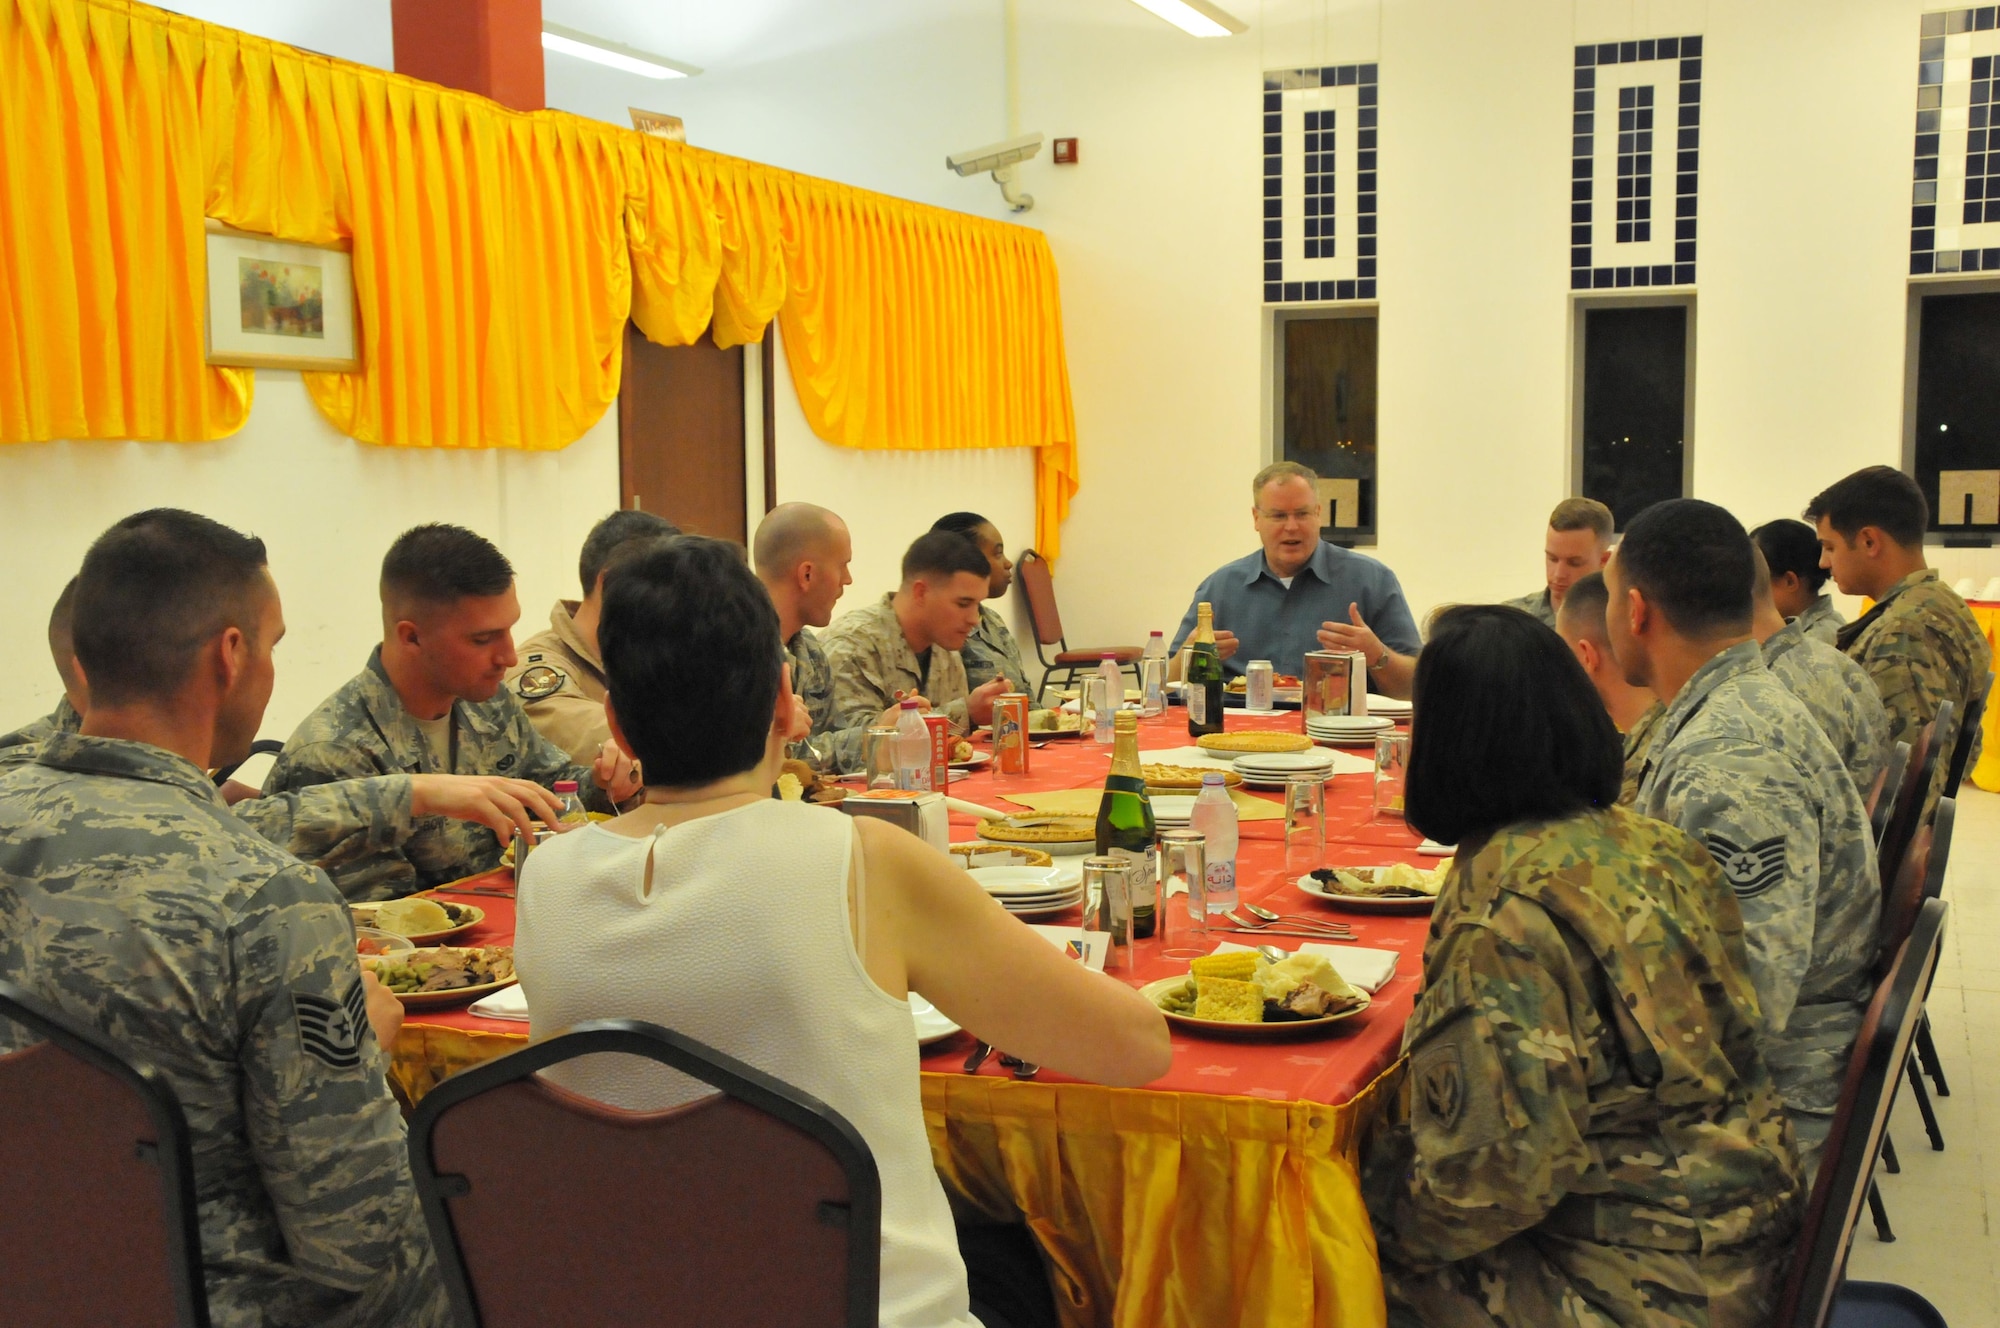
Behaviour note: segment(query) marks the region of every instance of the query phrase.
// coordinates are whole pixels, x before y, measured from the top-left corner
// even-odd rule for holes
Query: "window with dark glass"
[[[1376,533],[1376,484],[1378,320],[1371,316],[1283,317],[1277,324],[1279,374],[1278,415],[1281,457],[1311,467],[1321,478],[1321,494],[1327,512],[1323,538],[1340,544],[1373,543]]]
[[[1580,307],[1580,465],[1583,494],[1611,507],[1620,528],[1648,505],[1685,494],[1690,306],[1684,302],[1640,307]]]
[[[1922,296],[1917,346],[1915,419],[1912,472],[1932,508],[1931,529],[1945,536],[1980,536],[1983,544],[2000,531],[2000,290]]]

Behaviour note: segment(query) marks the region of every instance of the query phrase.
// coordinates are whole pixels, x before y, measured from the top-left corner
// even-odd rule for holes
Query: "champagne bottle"
[[[1223,667],[1214,639],[1212,607],[1206,601],[1197,604],[1197,625],[1190,642],[1186,666],[1185,691],[1189,734],[1196,737],[1224,731]]]
[[[1121,710],[1114,719],[1114,751],[1096,822],[1096,851],[1099,856],[1115,855],[1126,860],[1130,867],[1133,904],[1132,933],[1135,938],[1151,937],[1156,926],[1157,878],[1157,844],[1156,825],[1139,759],[1136,713]]]

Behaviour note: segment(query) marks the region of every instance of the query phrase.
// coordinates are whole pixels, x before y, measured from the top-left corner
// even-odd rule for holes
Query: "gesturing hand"
[[[1363,653],[1368,669],[1376,667],[1386,652],[1385,646],[1363,619],[1356,604],[1350,603],[1349,609],[1350,623],[1323,622],[1316,635],[1323,649],[1338,651],[1353,651]]]

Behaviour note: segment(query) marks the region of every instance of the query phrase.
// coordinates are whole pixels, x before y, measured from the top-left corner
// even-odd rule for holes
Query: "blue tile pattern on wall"
[[[2000,5],[1927,12],[1920,17],[1911,219],[1911,275],[2000,271],[2000,96],[1995,95],[1996,78],[2000,78]]]
[[[1273,71],[1264,74],[1262,100],[1263,302],[1280,303],[1374,300],[1377,296],[1378,65],[1373,62]],[[1352,198],[1352,242],[1341,246],[1336,208]],[[1352,152],[1351,178],[1343,180],[1336,164],[1337,148],[1342,159]],[[1351,113],[1335,109],[1334,101],[1353,106]],[[1337,273],[1329,260],[1342,259]]]
[[[1571,288],[1575,290],[1684,286],[1695,282],[1703,38],[1690,35],[1576,46],[1572,87],[1572,172],[1570,222]],[[1598,162],[1615,165],[1616,192],[1609,235],[1596,235]],[[1656,121],[1666,91],[1674,96],[1670,139]],[[1600,125],[1599,92],[1617,86],[1615,126],[1607,109]],[[1617,77],[1610,70],[1648,64],[1651,81]],[[1664,225],[1666,202],[1654,195],[1672,195],[1672,237],[1655,230],[1656,221]],[[1645,260],[1621,248],[1627,245],[1652,249]]]

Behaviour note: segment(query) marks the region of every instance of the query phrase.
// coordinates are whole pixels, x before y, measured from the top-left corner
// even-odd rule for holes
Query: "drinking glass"
[[[1104,971],[1109,972],[1128,972],[1133,964],[1131,928],[1133,895],[1130,862],[1122,856],[1105,855],[1086,858],[1083,867],[1085,894],[1081,930],[1085,933],[1096,931],[1106,933]]]
[[[1410,747],[1410,734],[1403,732],[1383,732],[1376,737],[1373,807],[1376,818],[1392,817],[1403,819]]]
[[[1165,684],[1168,661],[1163,658],[1145,658],[1140,661],[1140,683],[1142,696],[1141,713],[1143,717],[1153,717],[1164,713],[1166,706]]]
[[[1205,835],[1194,830],[1172,829],[1160,834],[1158,919],[1157,932],[1168,958],[1189,959],[1206,955],[1212,947],[1206,910]],[[1185,890],[1187,923],[1170,934],[1171,895],[1176,885]]]
[[[896,742],[899,730],[892,726],[877,726],[867,729],[864,747],[865,753],[866,786],[870,789],[894,789],[898,787]]]
[[[1326,776],[1319,774],[1300,774],[1287,778],[1284,797],[1285,815],[1284,843],[1287,874],[1303,874],[1321,867],[1326,845],[1324,792]]]

